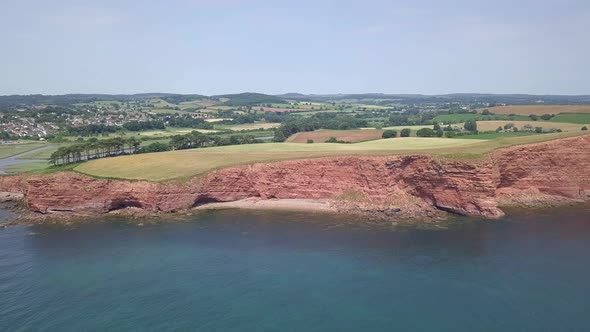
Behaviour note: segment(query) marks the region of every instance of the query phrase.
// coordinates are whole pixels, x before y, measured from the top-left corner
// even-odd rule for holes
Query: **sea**
[[[121,218],[66,225],[12,226],[0,229],[0,331],[393,331],[590,331],[590,210],[586,207],[567,207],[557,209],[513,211],[504,219],[492,221],[458,217],[439,227],[398,226],[366,223],[360,218],[311,213],[227,210],[203,212],[181,218],[164,217],[143,222]],[[9,220],[9,212],[0,211],[0,219]]]

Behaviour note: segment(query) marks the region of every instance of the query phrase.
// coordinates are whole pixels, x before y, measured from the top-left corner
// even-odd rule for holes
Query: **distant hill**
[[[261,104],[274,103],[287,103],[287,101],[283,99],[276,96],[257,93],[241,93],[237,94],[232,94],[220,95],[212,96],[212,98],[227,98],[230,99],[223,104],[231,106],[252,106]]]
[[[590,105],[590,95],[544,95],[510,94],[459,93],[439,95],[371,93],[359,94],[312,94],[290,93],[274,95],[247,92],[245,93],[218,95],[209,97],[197,94],[149,93],[133,94],[77,94],[55,95],[16,95],[0,96],[0,108],[15,107],[22,105],[64,105],[109,100],[124,102],[129,101],[138,101],[159,98],[173,104],[210,98],[225,98],[229,99],[223,104],[230,106],[251,106],[270,103],[274,104],[287,102],[286,100],[325,102],[341,102],[348,101],[364,103],[390,104],[394,103],[413,104],[436,103],[481,103],[519,105]]]
[[[590,95],[539,95],[517,94],[494,94],[472,93],[459,93],[439,95],[405,94],[390,94],[376,93],[354,94],[309,94],[289,93],[276,96],[283,98],[302,101],[316,101],[321,102],[344,101],[361,101],[365,100],[382,101],[395,101],[405,103],[446,103],[450,102],[465,103],[478,103],[505,104],[519,105],[538,104],[554,105],[565,104],[579,105],[582,104],[590,104]]]
[[[54,105],[65,105],[79,103],[86,103],[103,100],[110,100],[123,102],[137,100],[142,100],[158,98],[163,98],[174,94],[160,93],[143,93],[141,94],[121,95],[99,94],[77,94],[55,95],[42,95],[38,94],[34,95],[18,95],[0,96],[0,107],[8,107],[22,105],[37,105],[41,104]]]

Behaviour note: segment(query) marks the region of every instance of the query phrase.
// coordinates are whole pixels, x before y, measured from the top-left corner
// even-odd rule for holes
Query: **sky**
[[[0,0],[0,94],[131,93],[156,92],[214,94],[253,92],[276,94],[291,92],[323,94],[332,93],[419,93],[423,94],[468,93],[590,94],[590,1],[546,0],[494,0],[402,1],[388,0],[338,1],[316,0],[281,1],[263,0],[179,0],[157,1],[144,0],[66,1]]]

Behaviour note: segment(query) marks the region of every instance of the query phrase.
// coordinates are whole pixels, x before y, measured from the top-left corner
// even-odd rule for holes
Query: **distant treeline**
[[[215,98],[226,98],[230,99],[223,104],[230,106],[253,106],[262,104],[279,103],[287,103],[287,101],[281,98],[271,95],[262,94],[258,93],[239,93],[241,94],[221,95],[215,96]]]
[[[319,129],[332,129],[339,130],[356,129],[369,126],[367,120],[361,119],[346,115],[340,115],[336,113],[318,113],[309,117],[293,116],[288,117],[282,122],[281,126],[276,129],[274,140],[278,142],[282,142],[288,137],[296,133],[312,131]]]

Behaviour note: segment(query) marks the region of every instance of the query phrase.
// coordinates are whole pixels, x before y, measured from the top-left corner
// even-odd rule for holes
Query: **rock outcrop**
[[[203,177],[195,178],[181,184],[99,179],[73,172],[65,172],[42,176],[0,176],[0,192],[22,193],[30,210],[42,213],[62,212],[96,214],[131,208],[152,212],[171,212],[213,202],[225,202],[255,197],[261,199],[332,199],[343,209],[354,207],[365,210],[386,211],[388,216],[392,214],[407,217],[428,216],[440,210],[457,214],[496,218],[504,215],[499,205],[544,203],[559,201],[579,201],[590,200],[590,172],[587,168],[590,163],[590,135],[498,150],[481,161],[443,161],[425,155],[373,157],[336,157],[286,161],[228,168],[212,172]]]

